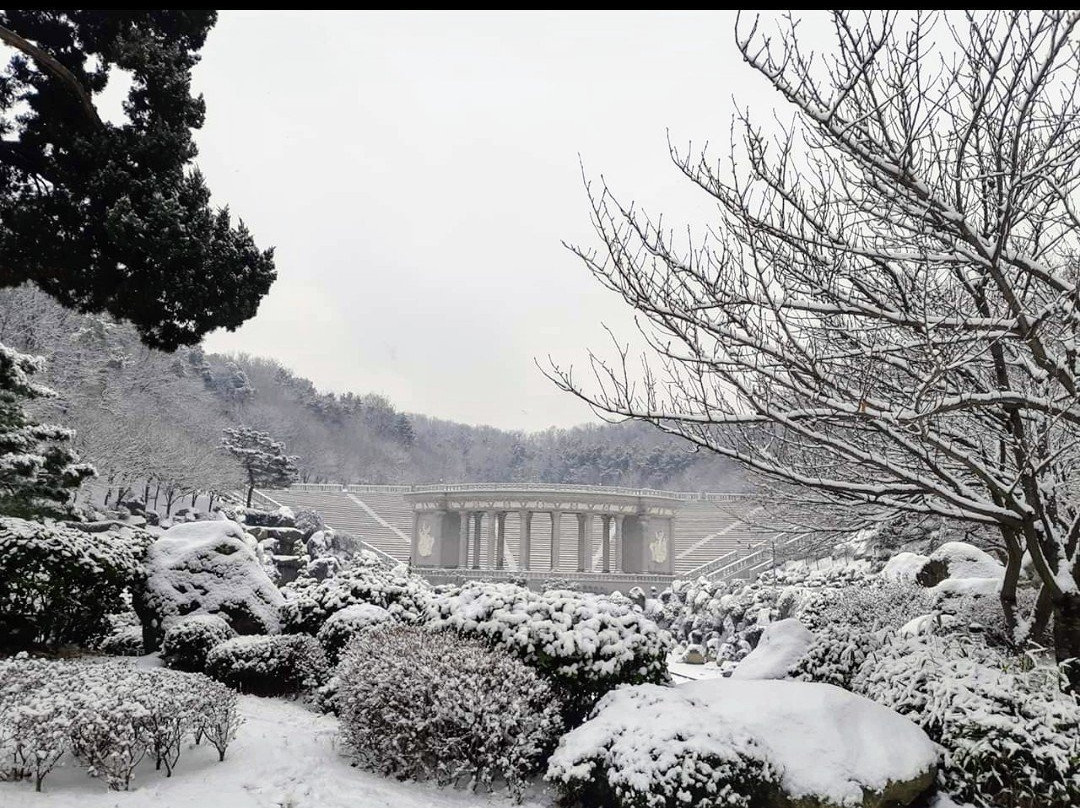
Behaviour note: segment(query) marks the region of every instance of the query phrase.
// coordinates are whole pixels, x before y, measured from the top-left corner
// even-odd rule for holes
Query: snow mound
[[[181,617],[193,614],[219,614],[240,634],[278,633],[280,629],[278,611],[284,601],[280,592],[270,579],[247,540],[242,527],[234,521],[223,520],[187,523],[168,528],[148,549],[145,563],[146,581],[134,602],[148,636],[148,646],[156,647],[167,624]]]
[[[949,578],[967,579],[974,578],[1001,578],[1004,574],[1004,566],[990,554],[973,545],[962,542],[947,542],[930,555],[929,560],[941,562],[947,565]]]
[[[900,627],[897,631],[898,636],[906,638],[933,634],[939,618],[934,614],[925,614],[914,618]]]
[[[966,595],[978,597],[991,596],[998,596],[1002,582],[1002,578],[948,578],[933,587],[933,592],[939,596],[959,596]]]
[[[162,534],[162,538],[166,537],[171,540],[214,541],[220,539],[235,538],[245,543],[249,542],[248,535],[240,524],[230,520],[222,519],[179,523],[169,528]]]
[[[889,559],[882,570],[882,577],[903,582],[914,582],[918,574],[930,559],[926,556],[911,552],[901,552]]]
[[[784,679],[789,671],[804,655],[814,638],[814,634],[795,618],[786,618],[768,626],[762,635],[756,648],[742,660],[731,675],[732,679]]]
[[[909,803],[933,782],[938,756],[935,745],[918,726],[894,711],[832,685],[791,681],[733,681],[729,679],[706,679],[670,688],[646,684],[612,691],[599,704],[592,719],[563,736],[549,763],[547,778],[570,786],[600,775],[618,793],[646,794],[658,784],[670,784],[673,771],[705,777],[718,770],[763,777],[789,798],[825,807],[863,805],[867,794],[882,797],[867,804]],[[749,804],[749,790],[761,787],[761,782],[728,780],[693,783],[694,790],[716,795],[728,787],[731,805]],[[696,761],[713,761],[702,769],[692,764]]]

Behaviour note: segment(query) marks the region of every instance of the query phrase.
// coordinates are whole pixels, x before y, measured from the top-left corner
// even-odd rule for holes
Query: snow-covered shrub
[[[806,681],[824,683],[850,689],[853,678],[858,674],[868,657],[886,641],[887,631],[870,632],[847,623],[838,623],[820,628],[815,633],[815,637],[803,656],[792,668],[789,675]]]
[[[366,603],[349,606],[331,615],[319,631],[317,637],[323,648],[331,665],[336,664],[342,650],[357,633],[371,626],[392,620],[393,617],[390,612],[381,607]]]
[[[134,603],[143,625],[147,648],[157,648],[167,625],[177,618],[193,614],[218,614],[239,634],[258,634],[275,633],[280,630],[278,611],[283,601],[281,593],[266,574],[241,526],[227,519],[175,525],[160,536],[147,550],[144,584],[136,589]]]
[[[119,656],[140,656],[144,654],[142,631],[140,627],[127,625],[115,629],[98,644],[98,649],[105,654]]]
[[[201,672],[205,670],[207,657],[211,649],[216,645],[236,636],[235,632],[224,619],[217,615],[199,614],[182,618],[170,624],[165,632],[161,647],[163,661],[171,668],[186,671]]]
[[[425,618],[432,627],[449,629],[484,640],[495,647],[508,650],[560,687],[571,718],[581,717],[600,696],[618,685],[667,681],[666,658],[672,647],[669,634],[632,607],[603,596],[560,590],[538,593],[506,583],[470,583],[456,590],[433,597]]]
[[[664,732],[655,720],[639,722],[639,716],[672,711],[655,709],[675,697],[678,691],[649,685],[612,691],[597,703],[590,721],[564,736],[549,763],[546,778],[560,786],[569,803],[595,808],[618,805],[645,808],[665,808],[684,805],[705,808],[751,808],[757,800],[762,801],[775,775],[749,737],[736,744],[719,726],[715,738],[708,730],[699,738],[687,726],[682,732]]]
[[[419,619],[430,597],[431,587],[423,578],[409,573],[402,564],[390,570],[371,552],[362,552],[356,556],[336,575],[321,581],[303,575],[283,589],[286,601],[281,610],[281,621],[285,632],[316,635],[327,619],[336,612],[349,606],[367,603],[382,607],[399,619],[406,621]]]
[[[441,783],[491,788],[501,780],[515,797],[520,797],[528,777],[541,769],[562,728],[558,698],[548,684],[520,661],[480,642],[417,626],[389,623],[361,633],[346,648],[337,672],[341,732],[359,765],[401,778],[434,779]]]
[[[914,583],[891,580],[879,575],[851,586],[833,587],[818,591],[797,610],[797,617],[813,628],[843,625],[870,631],[899,628],[917,617],[933,610],[935,601],[932,593]]]
[[[104,532],[88,532],[58,523],[44,523],[14,518],[0,518],[0,645],[18,648],[41,646],[55,647],[68,643],[90,643],[109,632],[108,614],[122,608],[121,593],[139,576],[141,559],[152,537],[143,531],[130,528],[118,528]]]
[[[326,523],[320,513],[313,509],[300,509],[295,512],[294,526],[301,531],[308,537],[317,531],[322,530],[326,527]]]
[[[103,777],[112,789],[128,788],[136,765],[148,755],[171,776],[187,740],[211,739],[222,758],[240,723],[235,693],[203,676],[160,669],[142,669],[120,662],[55,662],[19,657],[0,662],[0,758],[3,762],[0,779],[34,778],[37,790],[50,770],[67,754],[84,764],[91,775]]]
[[[210,650],[206,662],[206,674],[242,692],[260,695],[284,695],[315,689],[325,681],[327,674],[326,658],[321,646],[314,638],[304,635],[275,635],[271,636],[241,636],[221,642]]]
[[[871,654],[851,683],[854,690],[915,720],[945,750],[940,779],[950,795],[979,807],[1070,808],[1080,803],[1080,704],[1075,697],[1062,692],[1057,672],[1051,667],[1026,668],[1017,659],[985,645],[977,637],[946,637],[893,638]]]

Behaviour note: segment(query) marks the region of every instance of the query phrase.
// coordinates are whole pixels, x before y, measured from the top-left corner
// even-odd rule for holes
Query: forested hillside
[[[646,486],[694,490],[728,490],[743,485],[738,471],[721,458],[693,453],[684,445],[641,424],[601,425],[527,433],[470,426],[398,411],[388,399],[373,392],[336,394],[318,391],[309,380],[272,360],[258,357],[205,354],[199,346],[169,354],[144,347],[131,327],[102,316],[84,316],[67,311],[36,290],[23,288],[0,291],[0,343],[49,358],[46,380],[60,395],[39,405],[54,420],[76,429],[78,449],[97,466],[105,483],[116,484],[152,479],[163,484],[166,497],[193,489],[232,487],[239,477],[234,461],[219,450],[222,428],[244,424],[270,433],[299,458],[300,479],[305,482],[420,483],[447,481],[534,481]]]

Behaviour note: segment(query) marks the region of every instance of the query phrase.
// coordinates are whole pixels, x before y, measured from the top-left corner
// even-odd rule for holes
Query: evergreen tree
[[[50,389],[32,382],[29,377],[39,370],[43,363],[40,358],[29,356],[0,345],[0,514],[24,516],[59,513],[72,490],[95,472],[91,465],[77,462],[77,457],[69,444],[75,432],[57,426],[37,423],[30,419],[23,410],[22,400],[54,396]]]
[[[415,435],[411,421],[405,413],[400,413],[396,418],[394,424],[394,437],[404,447],[412,447],[415,441]]]
[[[196,342],[206,333],[221,326],[232,330],[251,317],[275,277],[272,250],[260,251],[242,223],[233,226],[227,209],[211,209],[209,190],[192,162],[197,152],[191,133],[204,122],[204,99],[191,95],[191,71],[217,14],[211,11],[0,10],[0,40],[17,52],[0,76],[0,287],[32,282],[67,306],[85,312],[106,312],[134,323],[146,344],[169,350]],[[102,120],[94,103],[116,68],[129,72],[132,82],[124,106],[127,120],[119,125]]]
[[[273,440],[268,433],[257,431],[248,427],[224,429],[223,446],[241,463],[247,476],[248,487],[246,501],[247,508],[251,506],[252,493],[256,486],[272,488],[286,488],[296,481],[298,474],[296,465],[297,457],[285,455],[285,443]]]

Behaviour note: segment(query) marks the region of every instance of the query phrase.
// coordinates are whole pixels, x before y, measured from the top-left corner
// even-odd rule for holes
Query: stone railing
[[[679,492],[656,489],[614,486],[565,484],[533,483],[458,483],[446,485],[366,484],[306,483],[294,483],[291,488],[300,491],[318,492],[381,493],[431,493],[468,491],[577,492],[665,498],[683,501],[736,502],[752,498],[754,494],[737,492]]]

